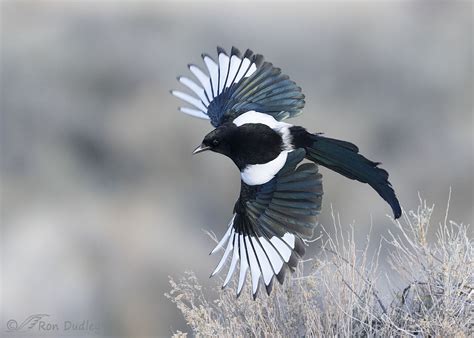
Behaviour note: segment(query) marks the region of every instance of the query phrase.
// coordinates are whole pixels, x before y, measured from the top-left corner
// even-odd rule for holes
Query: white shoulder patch
[[[232,121],[235,125],[240,126],[244,124],[253,123],[260,123],[266,125],[271,128],[273,129],[277,126],[279,122],[276,120],[270,115],[253,111],[249,111],[245,113],[240,115]]]
[[[272,179],[280,170],[285,164],[287,159],[288,151],[283,151],[274,159],[268,162],[263,164],[259,164],[247,165],[241,173],[241,179],[248,185],[260,185],[266,183]]]
[[[284,145],[284,149],[289,151],[295,149],[292,145],[292,139],[291,134],[289,128],[294,125],[288,123],[282,122],[276,120],[270,115],[253,111],[248,111],[234,119],[233,123],[239,127],[245,124],[254,123],[258,123],[263,124],[269,127],[274,130],[281,135]]]

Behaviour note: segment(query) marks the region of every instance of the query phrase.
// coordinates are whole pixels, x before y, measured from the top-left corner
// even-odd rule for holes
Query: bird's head
[[[227,156],[231,156],[231,143],[232,137],[237,127],[232,124],[227,124],[218,127],[209,133],[205,136],[202,142],[193,152],[195,154],[208,150],[210,150]]]

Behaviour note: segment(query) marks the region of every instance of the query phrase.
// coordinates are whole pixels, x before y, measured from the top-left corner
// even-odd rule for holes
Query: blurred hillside
[[[213,244],[201,229],[213,230],[220,237],[230,216],[240,185],[238,172],[230,160],[212,153],[191,157],[191,152],[211,128],[207,122],[190,118],[177,111],[178,101],[169,94],[169,89],[179,87],[175,76],[187,73],[186,63],[200,63],[200,52],[215,53],[215,46],[249,48],[264,55],[300,85],[308,98],[304,114],[290,122],[356,143],[367,157],[384,163],[403,206],[412,207],[417,204],[417,192],[438,205],[445,205],[450,186],[453,192],[450,212],[454,221],[473,222],[474,147],[473,138],[472,1],[380,3],[373,2],[263,3],[126,3],[3,1],[1,5],[1,94],[0,140],[1,150],[2,329],[9,318],[20,319],[34,313],[48,313],[60,318],[94,319],[109,323],[117,333],[131,336],[166,335],[185,326],[180,314],[163,295],[168,289],[168,277],[192,268],[202,280],[207,276],[218,259],[207,255]],[[324,178],[323,225],[330,222],[330,205],[341,215],[343,225],[355,221],[359,240],[365,237],[372,218],[375,235],[384,234],[389,208],[368,186],[353,182],[321,168]]]

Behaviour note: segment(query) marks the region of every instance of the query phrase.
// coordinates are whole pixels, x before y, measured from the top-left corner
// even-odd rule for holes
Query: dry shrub
[[[193,272],[188,272],[177,282],[170,278],[171,290],[166,296],[178,307],[192,331],[192,335],[207,336],[262,336],[279,337],[312,336],[466,336],[473,335],[473,285],[474,279],[472,239],[468,235],[468,226],[447,221],[447,211],[445,221],[439,224],[434,243],[428,243],[427,236],[433,207],[429,207],[420,198],[420,205],[416,211],[404,212],[402,221],[394,221],[388,238],[381,239],[376,255],[369,256],[369,234],[364,248],[356,249],[353,228],[344,234],[339,219],[333,216],[333,230],[331,234],[323,228],[323,236],[317,240],[322,243],[320,254],[310,260],[302,262],[294,274],[288,275],[283,285],[275,283],[270,297],[262,289],[254,302],[248,289],[239,298],[235,298],[235,285],[218,292],[217,299],[210,301]],[[390,286],[392,295],[386,305],[377,290],[380,253],[382,249],[389,249],[389,262],[394,276],[402,281],[402,287]],[[178,331],[175,336],[187,335]],[[388,276],[386,282],[392,284]]]

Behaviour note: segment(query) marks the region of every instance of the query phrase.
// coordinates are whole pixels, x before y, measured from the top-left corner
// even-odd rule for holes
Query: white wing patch
[[[233,254],[229,270],[228,271],[227,275],[224,282],[223,287],[227,286],[227,285],[231,278],[234,272],[237,265],[237,263],[239,259],[239,246],[238,244],[239,238],[236,234],[236,236],[234,236],[234,245]]]
[[[265,285],[269,285],[274,274],[273,275],[273,270],[268,259],[266,254],[262,248],[259,242],[255,237],[251,237],[252,244],[259,262],[260,267]]]
[[[271,238],[270,241],[274,246],[275,248],[279,253],[285,262],[288,263],[291,255],[291,250],[282,240],[275,236]]]
[[[228,244],[223,256],[222,257],[220,261],[214,271],[212,272],[211,277],[221,270],[221,269],[226,261],[228,256],[233,248],[233,241],[234,229],[232,229],[230,239],[228,240]]]
[[[246,249],[244,243],[244,236],[240,234],[239,238],[239,242],[240,262],[240,271],[237,290],[237,295],[240,295],[241,292],[246,278],[246,275],[248,267],[248,259]]]
[[[233,84],[253,74],[257,69],[257,65],[251,59],[234,54],[229,57],[222,49],[218,49],[218,62],[214,61],[209,55],[203,54],[202,57],[207,69],[207,74],[196,65],[189,65],[190,70],[199,82],[199,84],[186,77],[178,77],[178,81],[190,90],[193,96],[178,90],[172,90],[171,94],[189,104],[194,108],[181,107],[180,111],[199,118],[209,119],[208,114],[208,107],[213,100]]]
[[[201,100],[195,97],[180,91],[174,90],[170,92],[175,96],[188,103],[192,105],[198,109],[202,111],[206,108]]]
[[[247,276],[247,272],[250,270],[252,293],[255,298],[261,279],[266,287],[270,286],[274,276],[279,274],[290,260],[295,243],[295,235],[290,233],[285,233],[281,238],[274,236],[270,238],[261,235],[257,236],[237,232],[234,223],[236,215],[234,214],[226,232],[215,248],[211,252],[211,254],[225,247],[226,248],[217,266],[211,275],[211,277],[218,273],[223,267],[232,253],[229,269],[224,280],[223,287],[227,286],[235,272],[240,261],[239,275],[237,286],[237,297],[241,293]]]
[[[283,266],[284,262],[282,258],[278,252],[274,247],[273,245],[269,243],[267,239],[263,237],[259,237],[260,243],[261,243],[264,250],[266,252],[272,266],[274,273],[277,274],[280,272]]]
[[[208,100],[207,98],[208,103],[212,97],[212,93],[209,76],[204,73],[200,68],[195,65],[189,65],[190,70],[197,79],[198,79],[206,93]]]
[[[210,254],[212,254],[214,253],[224,246],[226,242],[229,238],[233,228],[234,218],[235,220],[235,214],[234,214],[228,225],[228,229],[223,237],[219,242],[216,247],[212,250]]]
[[[247,252],[249,259],[252,281],[252,294],[256,295],[261,274],[259,266],[255,252],[253,247],[249,239],[249,236],[245,236],[245,243],[247,250]]]
[[[180,111],[192,116],[203,119],[208,119],[210,118],[206,115],[200,110],[195,109],[186,107],[180,107],[179,109]]]
[[[219,94],[222,93],[225,86],[226,80],[227,75],[229,71],[229,58],[225,53],[221,53],[218,55],[219,67]]]
[[[210,75],[212,92],[213,93],[213,97],[216,97],[218,94],[218,77],[219,67],[215,62],[210,56],[204,55],[203,58],[207,68]]]
[[[286,233],[282,238],[293,250],[295,247],[295,235],[288,233]]]
[[[200,87],[200,86],[190,79],[185,77],[178,77],[178,81],[187,87],[195,93],[200,98],[203,103],[208,104],[209,104],[209,101],[206,95],[204,88]]]
[[[227,88],[231,86],[231,85],[237,81],[235,81],[237,73],[241,64],[241,60],[238,56],[234,55],[232,55],[230,59],[230,63],[229,68],[227,79],[225,87]]]

